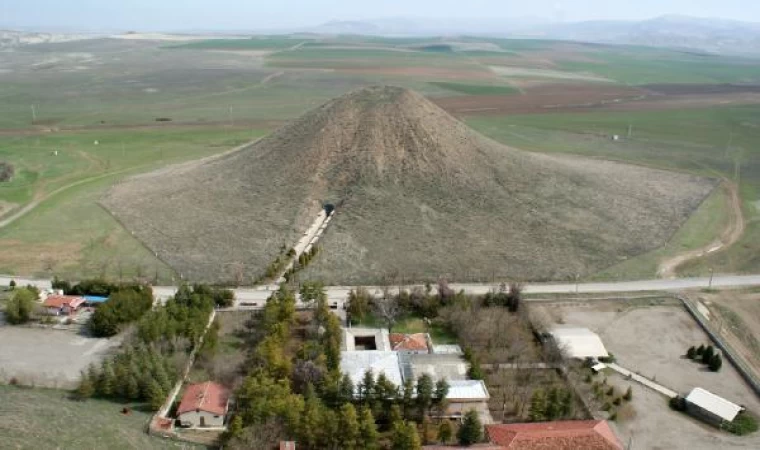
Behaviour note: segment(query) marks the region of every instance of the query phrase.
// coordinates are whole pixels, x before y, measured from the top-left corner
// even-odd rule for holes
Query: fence
[[[733,350],[729,344],[724,341],[721,335],[713,330],[708,319],[703,315],[688,297],[677,295],[673,296],[680,300],[687,310],[723,353],[736,368],[758,397],[760,397],[760,379],[758,379],[753,370],[745,364],[742,358]]]

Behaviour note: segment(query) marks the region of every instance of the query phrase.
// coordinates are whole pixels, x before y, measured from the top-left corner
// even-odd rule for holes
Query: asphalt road
[[[715,275],[710,285],[710,277],[609,282],[587,283],[539,283],[526,285],[524,292],[532,294],[580,293],[612,293],[658,291],[677,291],[687,289],[714,287],[712,288],[728,288],[760,286],[760,275]],[[267,285],[251,288],[242,288],[234,289],[238,306],[261,306],[273,291],[277,289],[277,285]],[[462,290],[469,294],[484,294],[499,287],[491,284],[450,284],[451,288],[457,291]],[[326,289],[330,303],[334,303],[340,306],[347,298],[352,286],[328,286]],[[19,286],[32,284],[43,289],[50,288],[50,280],[39,280],[4,276],[0,276],[0,285],[7,286],[11,279],[15,279]],[[162,301],[170,297],[176,292],[176,287],[170,286],[157,286],[153,288],[156,297]],[[367,290],[376,295],[381,295],[382,287],[368,286]],[[398,286],[389,288],[392,293],[398,292]],[[405,290],[414,286],[403,286]]]

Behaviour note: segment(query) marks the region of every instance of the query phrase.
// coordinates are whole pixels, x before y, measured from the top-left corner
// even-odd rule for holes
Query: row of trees
[[[170,358],[155,346],[139,345],[127,346],[124,351],[110,358],[105,359],[100,366],[90,365],[86,372],[82,372],[80,383],[76,391],[78,398],[85,399],[93,396],[124,401],[133,401],[148,402],[152,409],[156,410],[160,408],[172,386],[177,380],[177,372]]]
[[[688,349],[686,356],[690,359],[699,362],[708,366],[711,371],[716,372],[720,370],[722,366],[722,358],[712,345],[706,346],[703,344],[698,347],[692,346]]]
[[[192,288],[185,285],[179,288],[177,293],[162,306],[143,315],[137,324],[135,332],[127,336],[118,354],[104,360],[100,367],[91,366],[82,375],[76,393],[79,398],[99,397],[125,401],[145,401],[155,410],[163,404],[168,393],[178,378],[178,368],[186,360],[187,354],[194,346],[203,332],[214,306],[215,298],[214,290],[203,285],[197,285]],[[125,291],[121,290],[113,293],[107,304],[116,296],[120,299]],[[211,351],[204,345],[204,352]]]

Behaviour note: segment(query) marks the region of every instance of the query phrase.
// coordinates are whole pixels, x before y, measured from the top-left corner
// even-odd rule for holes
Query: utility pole
[[[33,119],[33,123],[37,121],[36,110],[34,103],[33,105],[32,103],[31,108]]]

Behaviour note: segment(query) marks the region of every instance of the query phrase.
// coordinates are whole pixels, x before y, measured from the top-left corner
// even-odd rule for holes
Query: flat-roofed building
[[[687,412],[692,415],[712,424],[719,426],[724,422],[732,422],[740,412],[744,410],[743,407],[701,388],[696,387],[689,393],[685,399]]]
[[[558,327],[551,330],[550,333],[555,343],[558,347],[566,356],[579,359],[608,357],[609,355],[601,339],[598,335],[587,328],[573,327]]]

